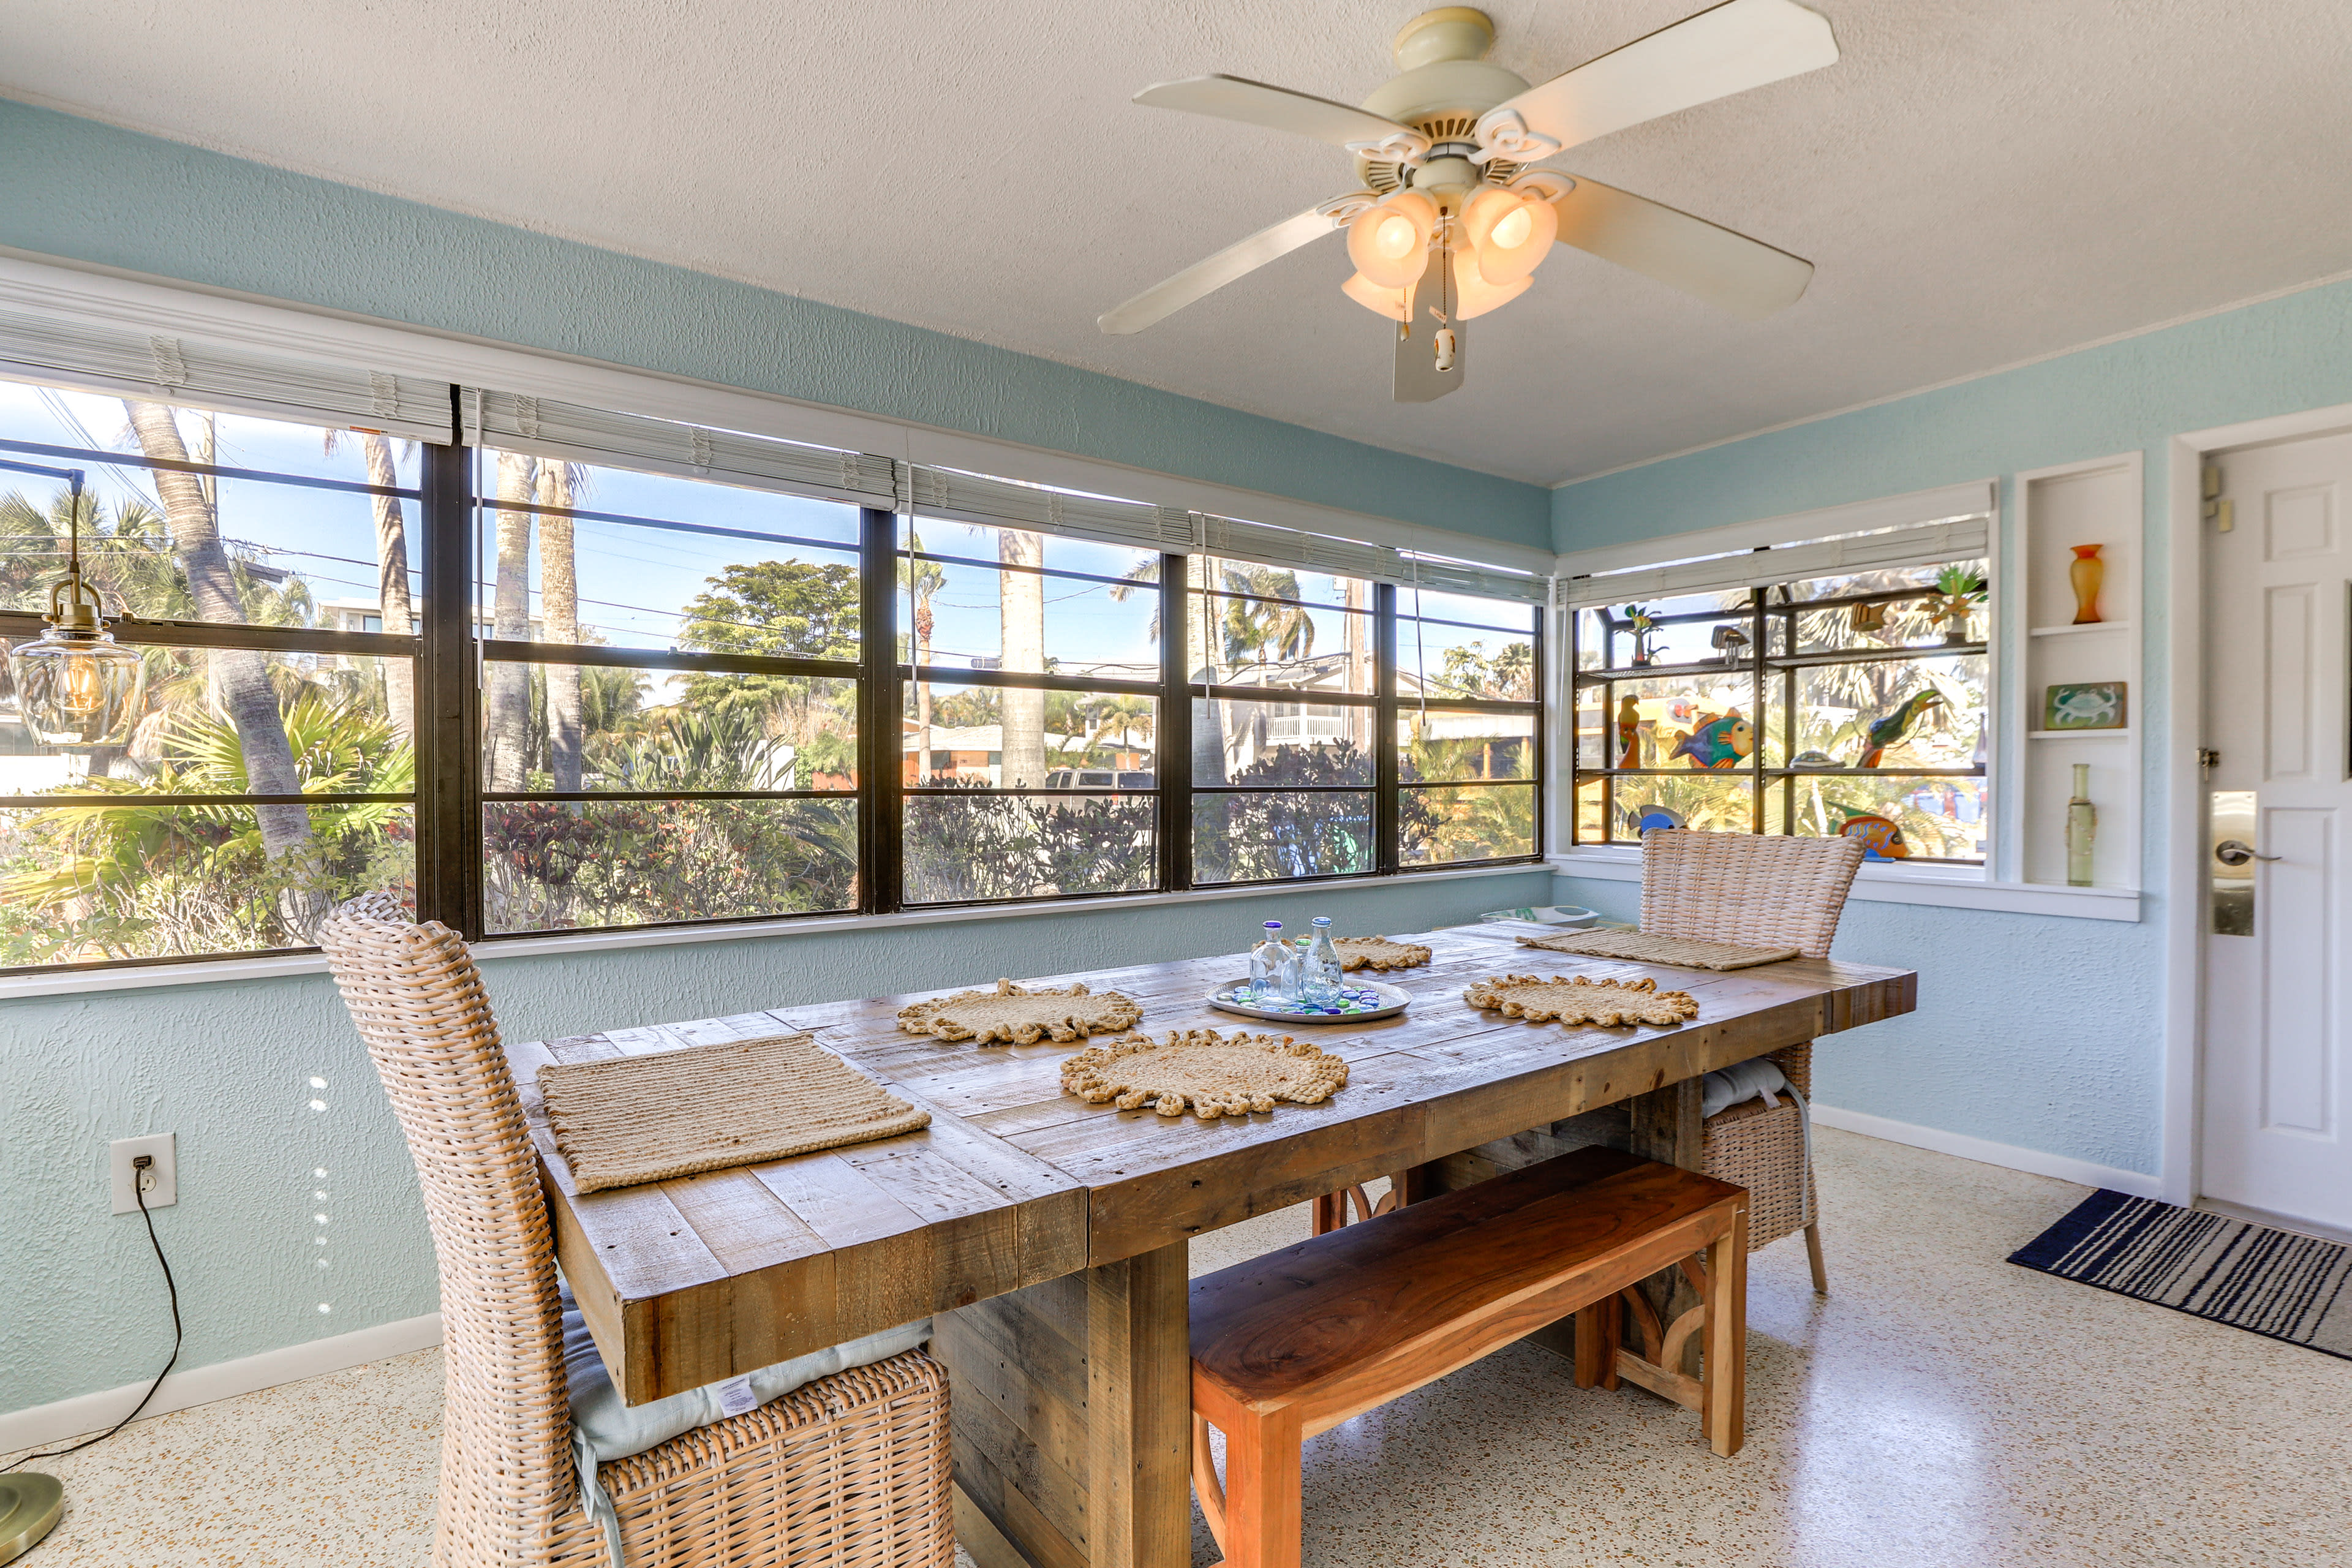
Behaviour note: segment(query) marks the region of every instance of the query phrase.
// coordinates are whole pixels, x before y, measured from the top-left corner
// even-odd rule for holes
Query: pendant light
[[[68,480],[69,554],[67,573],[50,584],[46,629],[37,640],[9,649],[8,663],[23,721],[36,741],[53,749],[89,749],[125,744],[142,711],[144,668],[138,654],[117,644],[109,631],[98,592],[83,578],[79,553],[79,505],[85,476],[82,470],[53,468],[0,460],[1,467]]]

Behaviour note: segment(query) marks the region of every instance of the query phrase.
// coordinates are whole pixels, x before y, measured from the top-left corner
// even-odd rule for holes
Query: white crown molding
[[[1553,552],[1209,481],[688,378],[66,260],[0,246],[0,305],[167,335],[208,338],[267,352],[365,363],[373,368],[851,450],[1254,521],[1543,574],[1551,570]]]

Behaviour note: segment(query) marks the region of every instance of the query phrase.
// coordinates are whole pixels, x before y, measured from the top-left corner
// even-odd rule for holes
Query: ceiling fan
[[[1462,384],[1465,322],[1518,297],[1555,242],[1574,246],[1752,320],[1795,302],[1810,282],[1811,262],[1660,204],[1538,163],[1612,131],[1832,64],[1840,58],[1827,18],[1790,0],[1729,0],[1535,86],[1483,58],[1495,37],[1486,14],[1462,5],[1428,11],[1405,25],[1391,47],[1400,73],[1356,107],[1243,79],[1217,74],[1149,86],[1133,101],[1286,131],[1339,145],[1354,153],[1360,188],[1278,223],[1165,279],[1097,318],[1104,333],[1131,334],[1322,236],[1343,228],[1355,273],[1340,288],[1351,300],[1396,322],[1395,400],[1430,402]]]

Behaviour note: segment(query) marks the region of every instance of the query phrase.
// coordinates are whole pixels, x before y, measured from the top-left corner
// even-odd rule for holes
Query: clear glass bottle
[[[1328,1005],[1337,1001],[1342,985],[1341,962],[1331,937],[1332,920],[1328,917],[1315,917],[1311,922],[1311,935],[1300,963],[1299,994],[1301,1000],[1318,1005]]]
[[[1265,1002],[1286,1002],[1297,998],[1298,988],[1298,953],[1283,937],[1282,921],[1270,921],[1264,922],[1264,936],[1251,952],[1250,979],[1254,997]]]

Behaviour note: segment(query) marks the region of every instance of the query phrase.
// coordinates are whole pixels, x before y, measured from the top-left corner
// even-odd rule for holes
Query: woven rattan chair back
[[[1795,948],[1807,958],[1827,957],[1864,848],[1858,839],[1659,829],[1643,835],[1641,930],[1653,934],[1758,947]]]
[[[322,925],[320,939],[344,1001],[378,1072],[415,1159],[438,1261],[447,1387],[435,1561],[443,1567],[544,1563],[554,1538],[579,1533],[556,1269],[549,1222],[524,1117],[478,971],[461,937],[438,923],[408,924],[397,902],[380,893],[342,905]]]

